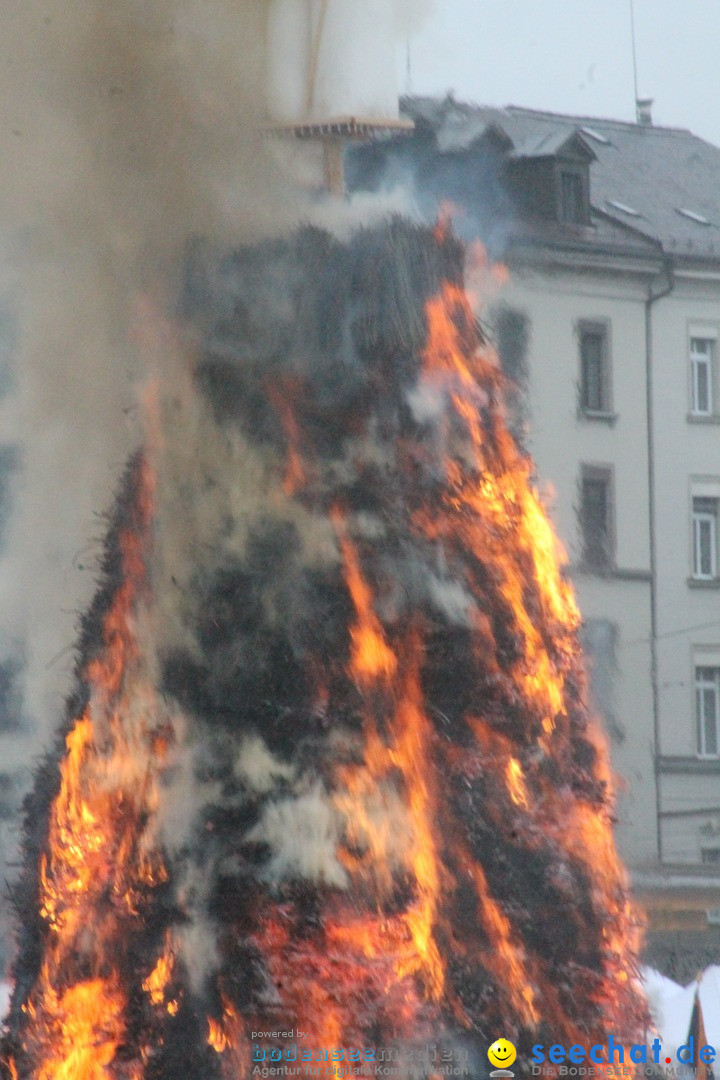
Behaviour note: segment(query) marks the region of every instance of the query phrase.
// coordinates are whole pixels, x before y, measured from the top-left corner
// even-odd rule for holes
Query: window
[[[560,172],[559,209],[559,218],[561,222],[567,223],[584,224],[586,219],[583,178],[579,172],[563,170]]]
[[[525,313],[514,308],[503,305],[494,311],[494,325],[497,350],[501,368],[508,380],[505,390],[505,400],[509,428],[519,445],[523,445],[527,432],[528,406],[528,357],[530,321]]]
[[[5,297],[0,296],[0,396],[6,394],[12,385],[12,374],[13,358],[17,348],[18,331],[17,326],[17,320],[9,300]]]
[[[578,328],[579,338],[580,370],[580,406],[583,413],[608,415],[610,411],[609,347],[609,332],[607,324],[597,323],[581,323]]]
[[[717,528],[718,500],[714,498],[700,497],[693,497],[692,503],[693,517],[693,577],[699,580],[714,580],[717,576]]]
[[[3,659],[0,663],[0,734],[18,731],[22,726],[22,700],[21,679],[23,668],[23,662],[20,654]]]
[[[690,337],[691,394],[691,414],[702,416],[711,415],[713,411],[713,376],[715,341],[705,337]]]
[[[585,619],[580,630],[580,638],[588,674],[590,699],[594,711],[601,715],[612,738],[620,744],[625,738],[625,731],[617,717],[615,705],[615,683],[617,675],[617,653],[618,627],[607,619]]]
[[[580,522],[583,562],[588,568],[605,569],[612,567],[614,554],[612,508],[612,471],[607,467],[583,466],[580,484]]]
[[[720,699],[720,667],[699,666],[695,668],[695,682],[697,741],[697,752],[700,757],[717,757],[719,745]]]
[[[529,339],[529,318],[525,313],[511,307],[502,305],[495,313],[495,331],[499,358],[502,372],[518,386],[526,386],[528,379],[528,366],[527,362]]]
[[[4,546],[6,532],[12,508],[13,483],[18,464],[18,453],[16,448],[10,445],[0,446],[0,552]]]
[[[715,847],[711,848],[701,848],[701,862],[704,864],[709,864],[716,865],[720,864],[720,847]]]
[[[16,820],[20,801],[21,777],[16,773],[0,772],[0,821],[11,821]]]

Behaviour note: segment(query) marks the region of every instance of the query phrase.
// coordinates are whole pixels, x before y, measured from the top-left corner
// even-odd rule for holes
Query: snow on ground
[[[645,968],[643,972],[643,980],[654,1024],[664,1049],[673,1056],[679,1047],[686,1043],[689,1031],[697,988],[697,981],[691,982],[687,987],[683,987],[653,970]]]
[[[674,1054],[677,1048],[687,1043],[695,998],[698,991],[704,1024],[707,1043],[716,1047],[720,1046],[720,966],[709,966],[691,983],[683,987],[650,968],[642,968],[642,979],[656,1030],[661,1039],[663,1047]]]
[[[0,981],[0,1022],[4,1018],[8,1010],[9,1006],[12,989],[11,983],[4,981]]]
[[[716,1047],[720,1047],[720,967],[714,965],[705,969],[701,976],[699,994],[707,1043]]]

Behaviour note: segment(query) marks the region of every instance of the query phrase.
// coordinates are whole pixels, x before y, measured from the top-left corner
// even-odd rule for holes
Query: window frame
[[[588,418],[607,419],[613,417],[611,347],[611,320],[604,318],[582,318],[577,321],[575,327],[577,342],[577,352],[579,372],[578,391],[578,405],[581,416]],[[587,381],[584,347],[584,338],[595,335],[601,339],[600,380],[601,408],[593,408],[586,394]]]
[[[718,577],[718,498],[693,494],[691,498],[692,530],[692,578],[696,581],[716,581]],[[703,541],[702,534],[702,526],[707,524],[710,528],[710,572],[702,572]],[[713,503],[712,509],[697,506],[701,503]]]
[[[589,222],[589,203],[588,194],[587,167],[573,162],[559,160],[557,170],[557,219],[560,224],[565,225],[586,226]],[[565,195],[570,193],[570,185],[566,191],[565,179],[572,181],[572,212],[568,215],[569,202]]]
[[[707,760],[717,760],[720,756],[720,664],[699,663],[697,657],[694,662],[694,677],[693,681],[694,697],[695,737],[696,756],[700,759]],[[710,690],[714,693],[714,710],[715,748],[714,752],[708,752],[706,742],[706,734],[707,718],[704,708],[704,693]],[[713,679],[703,679],[699,673],[710,671],[714,672]]]
[[[588,684],[588,693],[593,712],[602,719],[604,726],[614,743],[622,744],[626,737],[626,730],[617,718],[616,701],[620,631],[619,624],[605,617],[591,617],[583,619],[579,631],[579,637]]]
[[[523,391],[527,390],[529,379],[529,363],[528,359],[531,333],[531,320],[527,310],[502,302],[492,312],[493,333],[500,369],[508,381]],[[513,363],[507,362],[512,352]]]
[[[715,376],[717,339],[706,333],[690,331],[688,350],[690,369],[690,416],[695,417],[711,417],[715,415]],[[699,408],[699,372],[701,367],[706,367],[707,389],[707,409]],[[696,342],[702,342],[708,346],[707,353],[697,352],[694,347]]]
[[[583,463],[580,468],[579,481],[579,510],[578,514],[579,536],[581,544],[581,563],[584,569],[600,574],[612,572],[616,565],[615,494],[614,470],[612,465],[602,464],[588,464]],[[601,482],[605,485],[605,520],[606,551],[603,558],[598,559],[590,555],[592,547],[588,542],[588,532],[586,526],[586,483]]]

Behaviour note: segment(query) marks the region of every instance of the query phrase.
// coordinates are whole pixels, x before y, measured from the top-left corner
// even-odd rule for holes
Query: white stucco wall
[[[532,271],[513,268],[511,284],[499,300],[525,313],[530,321],[529,368],[529,448],[537,464],[540,488],[553,490],[548,502],[558,531],[568,551],[583,618],[609,620],[617,629],[614,709],[619,729],[610,739],[613,764],[619,779],[617,840],[623,855],[633,866],[649,863],[657,858],[656,796],[653,763],[654,732],[650,646],[649,515],[645,373],[645,293],[642,283],[628,275],[545,270]],[[610,465],[614,471],[616,562],[620,574],[603,576],[576,571],[580,556],[577,511],[580,465]],[[613,424],[580,416],[578,407],[579,363],[578,321],[601,320],[609,324],[611,343],[612,405],[616,418]]]
[[[698,421],[691,419],[689,338],[707,328],[720,333],[720,281],[678,276],[672,293],[653,307],[654,454],[657,478],[656,501],[658,576],[657,594],[660,755],[695,762],[697,758],[694,673],[696,663],[720,665],[720,590],[717,581],[701,587],[692,582],[692,484],[716,481],[720,489],[720,421]],[[689,766],[686,772],[663,773],[661,784],[663,811],[664,856],[667,861],[699,861],[702,847],[720,847],[720,841],[700,832],[712,821],[712,815],[688,816],[687,810],[720,807],[720,762]],[[715,359],[715,410],[720,403],[716,348]]]

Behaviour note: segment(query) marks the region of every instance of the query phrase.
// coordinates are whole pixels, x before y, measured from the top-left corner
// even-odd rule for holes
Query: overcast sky
[[[410,86],[415,93],[455,91],[457,98],[496,105],[512,104],[566,113],[634,120],[634,100],[630,0],[436,0],[434,13],[410,45]],[[658,124],[687,127],[720,147],[720,0],[634,0],[639,95],[654,98],[653,119]],[[408,85],[406,60],[403,56],[401,84],[404,91]]]

